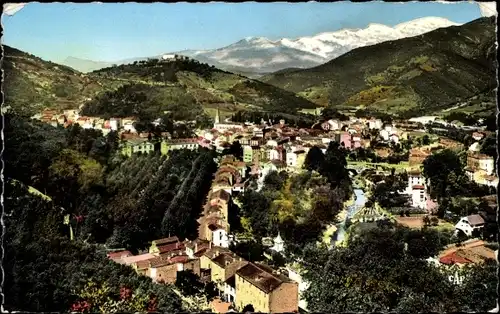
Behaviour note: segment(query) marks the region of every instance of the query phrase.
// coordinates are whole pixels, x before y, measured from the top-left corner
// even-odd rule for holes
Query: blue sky
[[[284,37],[293,38],[346,28],[364,28],[370,23],[379,23],[391,26],[417,18],[429,16],[443,17],[458,23],[464,23],[479,18],[481,14],[477,4],[468,2],[449,4],[426,2],[396,3],[371,2],[359,3],[344,2],[328,3],[260,3],[252,2],[228,4],[230,3],[157,3],[151,4],[129,3],[104,4],[92,3],[83,4],[65,3],[31,3],[12,16],[2,16],[4,31],[2,42],[45,59],[58,62],[69,56],[99,61],[115,61],[129,58],[149,56],[188,49],[211,49],[223,47],[248,36],[263,36],[274,40]]]

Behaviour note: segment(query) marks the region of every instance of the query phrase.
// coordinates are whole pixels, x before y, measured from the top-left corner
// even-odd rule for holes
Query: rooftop
[[[283,283],[292,281],[290,279],[284,276],[271,273],[271,269],[260,264],[250,263],[238,270],[236,273],[243,278],[251,283],[258,288],[266,293],[270,293]]]
[[[170,237],[154,240],[151,242],[157,245],[169,244],[171,243],[178,242],[179,240],[177,236],[174,236]]]

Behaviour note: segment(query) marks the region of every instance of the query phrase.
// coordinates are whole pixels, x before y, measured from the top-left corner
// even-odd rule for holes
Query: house
[[[333,119],[329,119],[331,120],[326,121],[321,124],[322,129],[326,131],[339,130],[342,126],[341,122],[339,120]]]
[[[383,129],[379,132],[379,136],[385,141],[389,141],[390,132],[388,130],[384,129]]]
[[[480,215],[476,214],[472,215],[470,215],[466,217],[462,217],[459,222],[455,225],[455,229],[456,231],[460,230],[464,232],[467,236],[472,236],[472,233],[477,230],[481,230],[484,226],[485,224],[485,220]]]
[[[390,135],[389,138],[390,141],[395,143],[398,144],[400,140],[399,141],[399,136],[396,134],[394,133]]]
[[[473,132],[472,137],[474,140],[479,141],[484,138],[484,133],[478,132]]]
[[[359,148],[362,146],[361,143],[361,136],[357,135],[353,135],[352,137],[352,141],[353,145],[352,145],[354,149]]]
[[[130,251],[126,250],[121,250],[123,251],[109,252],[107,255],[107,257],[113,260],[113,261],[121,259],[125,257],[128,257],[133,255]]]
[[[488,175],[492,175],[494,171],[494,161],[493,157],[484,154],[470,153],[469,153],[467,157],[467,168],[469,168],[469,171],[476,172],[481,170],[483,171]]]
[[[412,188],[413,186],[418,185],[425,185],[425,179],[420,170],[418,169],[410,169],[408,172],[408,180],[407,193],[411,195]]]
[[[249,263],[237,271],[235,277],[236,305],[237,309],[241,311],[246,305],[251,304],[253,305],[255,312],[272,313],[298,312],[298,283],[283,275],[277,273],[265,265],[253,263]]]
[[[199,259],[192,259],[178,251],[177,253],[172,253],[168,255],[160,256],[150,260],[142,262],[138,267],[143,268],[147,268],[145,275],[151,278],[154,282],[167,283],[172,284],[176,282],[178,272],[180,271],[191,270],[195,274],[200,275],[200,263]]]
[[[197,239],[190,241],[192,240],[186,240],[184,244],[185,248],[185,252],[188,257],[192,258],[199,257],[203,254],[208,250],[212,248],[212,242],[205,240],[197,238]]]
[[[200,144],[198,138],[186,138],[184,139],[178,139],[162,140],[160,147],[161,154],[164,155],[168,154],[169,151],[183,149],[195,150],[199,148]]]
[[[427,204],[426,199],[425,186],[423,185],[413,185],[412,188],[411,192],[412,206],[416,208],[425,209]]]
[[[214,245],[227,248],[229,247],[229,237],[225,227],[222,226],[218,224],[210,224],[209,223],[208,228],[211,232],[210,239],[208,240],[214,243]]]
[[[223,292],[224,300],[230,302],[234,302],[237,297],[235,287],[235,273],[249,263],[247,261],[232,252],[228,251],[226,252],[222,252],[218,255],[214,255],[211,259],[211,281],[216,283],[217,287],[219,291]]]
[[[383,125],[382,121],[379,119],[373,119],[373,118],[368,121],[368,125],[369,129],[381,129]]]
[[[130,139],[125,141],[122,145],[121,151],[122,155],[129,156],[129,157],[133,154],[138,153],[149,154],[149,153],[154,151],[154,144],[148,141],[148,139],[140,138],[133,138],[135,139]]]
[[[336,133],[335,136],[335,141],[338,143],[343,144],[344,147],[348,149],[350,149],[352,145],[351,144],[351,135],[347,132],[342,132],[340,133]]]
[[[177,240],[178,241],[166,243],[156,243],[153,241],[149,249],[149,253],[155,255],[155,256],[174,252],[181,252],[185,250],[185,243],[183,243]]]

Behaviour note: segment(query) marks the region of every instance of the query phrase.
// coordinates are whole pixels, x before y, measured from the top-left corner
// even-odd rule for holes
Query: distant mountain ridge
[[[206,109],[211,112],[215,107],[226,113],[244,109],[261,110],[293,114],[300,109],[315,109],[315,104],[292,93],[268,84],[222,70],[189,58],[183,59],[163,60],[155,59],[108,67],[85,74],[66,66],[47,61],[18,49],[3,45],[4,56],[3,60],[5,105],[10,111],[30,117],[46,108],[59,110],[81,108],[88,114],[114,116],[131,116],[139,113],[155,119],[165,111],[177,112],[177,116],[191,120],[201,117]]]
[[[446,19],[438,17],[426,17],[399,24],[393,27],[380,24],[369,24],[365,29],[343,29],[332,32],[321,33],[314,36],[291,39],[285,38],[274,41],[264,37],[248,37],[228,46],[211,50],[185,50],[170,53],[188,56],[225,70],[246,75],[250,77],[273,72],[289,68],[310,68],[327,62],[356,48],[372,45],[386,41],[415,36],[440,28],[459,25]],[[111,66],[108,62],[104,66],[98,62],[91,64],[86,60],[79,64],[73,58],[63,63],[83,72],[87,72],[89,69],[96,70],[100,67]],[[116,64],[122,64],[145,59],[145,58],[132,59],[117,61]],[[155,58],[160,56],[151,56]]]
[[[309,69],[282,71],[259,78],[263,81],[296,93],[320,105],[354,110],[364,109],[407,114],[421,114],[451,107],[459,101],[496,88],[496,19],[492,17],[478,19],[463,25],[437,29],[419,36],[384,42],[374,45],[357,48],[325,64]]]

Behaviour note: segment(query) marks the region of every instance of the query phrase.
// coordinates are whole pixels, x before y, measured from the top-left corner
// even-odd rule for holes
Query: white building
[[[126,131],[130,131],[131,133],[135,133],[137,132],[134,126],[133,127],[133,123],[129,122],[123,125],[123,129]]]
[[[420,171],[412,171],[408,172],[408,179],[407,194],[411,194],[411,192],[413,188],[413,186],[418,185],[418,186],[422,185],[425,186],[425,179],[423,175],[422,175]]]
[[[484,228],[485,222],[483,218],[480,215],[476,214],[474,215],[470,215],[466,217],[462,217],[458,223],[455,226],[456,231],[460,230],[464,232],[467,236],[471,236],[474,230],[482,230],[480,229]]]
[[[114,118],[111,118],[110,121],[110,126],[111,130],[116,131],[117,131],[120,125],[118,120]]]
[[[284,242],[279,233],[278,233],[277,237],[273,240],[274,245],[272,246],[274,247],[270,248],[276,252],[281,253],[283,250],[284,252]]]
[[[389,137],[389,139],[390,141],[395,143],[398,144],[399,142],[399,136],[396,134],[391,134]]]
[[[383,125],[382,121],[379,119],[372,119],[368,121],[368,125],[369,129],[381,129]]]
[[[425,187],[422,185],[413,185],[412,188],[411,194],[412,200],[412,206],[416,208],[425,209],[426,209],[426,198]]]
[[[222,226],[218,226],[212,230],[212,241],[215,246],[219,246],[221,247],[228,248],[229,246],[229,238],[227,233],[224,228],[220,227]]]
[[[327,121],[327,122],[329,126],[329,130],[337,130],[341,129],[342,125],[339,120],[331,119]]]
[[[388,141],[389,139],[390,132],[387,130],[383,129],[379,132],[379,135],[384,141]]]
[[[162,55],[161,59],[164,60],[173,60],[177,57],[173,54],[165,54],[163,55]]]
[[[421,123],[425,125],[426,124],[432,122],[433,122],[436,120],[437,116],[424,116],[420,117],[411,118],[407,121],[412,122]]]
[[[297,164],[297,155],[294,151],[293,153],[290,149],[290,151],[287,151],[286,156],[286,162],[287,166],[291,167],[295,167]]]

